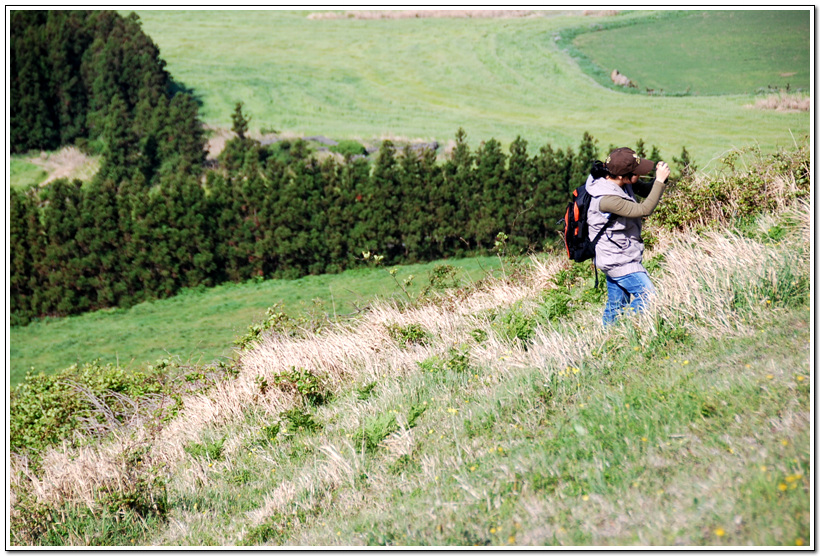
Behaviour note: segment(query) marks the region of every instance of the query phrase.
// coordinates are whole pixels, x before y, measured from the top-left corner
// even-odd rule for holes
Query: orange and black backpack
[[[607,227],[618,217],[612,214],[593,240],[589,240],[589,229],[587,215],[592,197],[586,190],[586,185],[582,185],[572,192],[572,199],[568,204],[564,219],[564,240],[567,253],[569,258],[577,262],[581,262],[595,258],[595,246]]]

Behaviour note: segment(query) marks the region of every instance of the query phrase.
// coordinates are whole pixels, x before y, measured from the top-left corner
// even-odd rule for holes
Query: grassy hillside
[[[188,386],[169,399],[146,386],[150,394],[91,395],[71,438],[38,454],[15,453],[10,460],[12,544],[189,546],[276,545],[313,546],[814,546],[811,524],[811,417],[810,320],[812,215],[801,168],[808,163],[807,149],[797,155],[780,154],[755,168],[712,181],[704,177],[668,193],[669,211],[650,226],[654,245],[645,258],[659,293],[649,312],[604,329],[600,324],[604,291],[593,289],[591,267],[544,255],[502,276],[413,304],[378,303],[356,317],[316,330],[295,329],[278,321],[249,344],[227,368],[199,375],[186,369]],[[21,416],[49,410],[35,388],[12,400]],[[685,199],[717,227],[680,219]],[[722,192],[695,204],[704,190]],[[756,210],[744,204],[756,192]],[[744,206],[746,219],[731,219]]]
[[[637,23],[626,28],[618,28],[580,34],[573,43],[599,67],[605,69],[606,81],[612,69],[618,69],[638,84],[641,92],[652,89],[656,92],[686,93],[699,96],[707,95],[746,94],[774,89],[804,90],[807,94],[810,86],[810,19],[806,10],[769,10],[701,11],[688,11],[685,16]]]
[[[809,132],[809,114],[754,110],[754,90],[772,84],[767,75],[752,74],[753,80],[742,81],[739,59],[755,48],[787,58],[759,57],[764,68],[790,68],[796,56],[797,78],[805,80],[809,48],[807,10],[796,27],[774,26],[764,35],[747,32],[748,17],[717,19],[713,15],[664,20],[668,47],[702,54],[700,62],[711,69],[701,74],[708,82],[703,91],[726,93],[719,96],[652,97],[628,94],[600,87],[557,45],[556,38],[567,28],[635,22],[635,29],[621,29],[623,35],[637,39],[612,42],[609,55],[633,61],[628,70],[670,92],[687,87],[675,77],[684,69],[691,77],[692,67],[680,68],[681,57],[666,58],[661,71],[656,59],[646,56],[645,31],[655,29],[654,12],[640,11],[605,17],[583,16],[576,13],[517,18],[310,19],[307,11],[169,11],[141,10],[143,28],[159,46],[173,76],[203,99],[202,117],[209,125],[229,128],[234,103],[244,101],[253,130],[270,129],[306,135],[369,139],[384,137],[435,138],[445,145],[462,126],[473,144],[494,137],[506,145],[519,135],[536,147],[549,143],[556,147],[576,146],[586,130],[599,140],[603,150],[610,144],[635,144],[638,138],[659,146],[667,158],[679,154],[684,145],[702,168],[733,147],[758,144],[765,150],[792,144],[792,134],[798,137]],[[743,40],[744,50],[723,49],[721,58],[706,58],[712,50],[726,45],[728,40]],[[703,18],[722,31],[705,37],[699,31]],[[601,46],[589,46],[594,55]]]
[[[337,275],[308,276],[297,280],[271,280],[236,284],[230,283],[208,289],[194,289],[169,299],[146,302],[127,309],[104,310],[66,318],[41,320],[24,327],[10,328],[10,357],[9,382],[12,387],[18,384],[28,371],[52,373],[76,363],[85,363],[97,360],[101,363],[137,367],[167,358],[206,365],[216,360],[230,357],[233,350],[232,341],[246,332],[249,325],[264,319],[266,309],[277,304],[294,319],[300,318],[324,320],[348,315],[364,307],[376,297],[405,299],[404,286],[408,279],[407,291],[412,298],[430,284],[429,278],[436,267],[450,265],[457,271],[444,282],[466,284],[481,279],[499,269],[500,261],[497,257],[481,257],[398,267],[394,278],[387,269],[366,266]]]

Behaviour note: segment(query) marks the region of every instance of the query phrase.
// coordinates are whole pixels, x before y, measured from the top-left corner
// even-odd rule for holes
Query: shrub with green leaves
[[[146,371],[134,371],[110,364],[104,366],[95,362],[79,366],[75,365],[53,375],[31,374],[10,392],[9,427],[10,447],[12,451],[35,454],[47,447],[71,438],[74,430],[97,435],[123,423],[141,407],[144,411],[155,412],[160,419],[171,418],[181,408],[181,398],[172,391],[174,368],[167,363],[163,363]]]
[[[278,303],[266,309],[265,317],[262,322],[250,325],[245,335],[239,337],[234,341],[234,345],[241,351],[247,350],[258,342],[262,334],[267,331],[272,330],[281,334],[290,335],[294,335],[296,332],[293,319],[284,312],[282,305]]]
[[[321,429],[322,425],[314,420],[312,414],[300,408],[293,408],[280,414],[280,418],[288,424],[280,430],[282,434],[293,434],[301,432],[315,432]]]
[[[510,341],[519,341],[525,348],[534,336],[538,324],[536,315],[532,313],[524,311],[518,304],[510,308],[505,314],[501,315],[496,324],[502,337]]]
[[[457,287],[459,284],[457,274],[457,270],[453,265],[447,264],[440,264],[435,266],[432,270],[428,272],[429,289],[434,290],[444,290]]]
[[[398,426],[395,415],[390,413],[382,413],[373,418],[367,420],[359,430],[353,434],[352,440],[356,446],[361,445],[368,451],[374,451],[386,437],[397,430]]]
[[[330,146],[330,151],[340,154],[344,156],[366,155],[368,150],[360,143],[354,140],[340,140],[337,145]]]
[[[405,326],[394,324],[386,326],[389,336],[398,343],[402,347],[407,347],[410,345],[425,345],[431,340],[431,336],[420,324],[412,323]]]
[[[357,398],[362,401],[366,400],[371,397],[376,386],[378,382],[374,381],[369,383],[368,383],[357,389]]]
[[[568,316],[570,312],[570,304],[572,300],[572,296],[568,292],[557,289],[552,289],[545,292],[541,295],[540,304],[540,311],[544,318],[548,320],[559,319]]]
[[[788,206],[794,199],[807,197],[810,193],[810,157],[808,148],[804,145],[791,151],[782,150],[772,154],[765,155],[755,148],[733,150],[721,160],[726,169],[725,173],[713,176],[688,176],[670,185],[666,194],[648,221],[650,225],[672,230],[696,227],[712,229],[736,220],[756,216],[779,207]]]
[[[321,405],[327,402],[332,397],[331,393],[326,391],[323,386],[319,377],[310,370],[293,367],[287,372],[274,376],[274,382],[281,390],[292,390],[298,392],[305,402],[312,405]]]
[[[470,369],[469,349],[465,346],[455,346],[450,348],[445,356],[432,356],[418,363],[419,368],[424,372],[435,373],[448,371],[452,371],[458,373],[464,373]]]

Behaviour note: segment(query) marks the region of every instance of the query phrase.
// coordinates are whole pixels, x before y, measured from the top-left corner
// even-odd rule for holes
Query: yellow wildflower
[[[725,535],[725,531],[723,528],[719,527],[717,528],[716,528],[714,532],[718,537],[722,537]]]

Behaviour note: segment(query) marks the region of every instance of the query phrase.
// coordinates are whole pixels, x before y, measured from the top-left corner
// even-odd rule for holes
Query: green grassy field
[[[234,339],[245,333],[250,325],[261,321],[267,308],[278,303],[292,317],[307,313],[326,314],[330,317],[349,315],[376,297],[395,297],[401,301],[405,295],[401,288],[409,277],[415,276],[407,291],[415,297],[428,282],[429,272],[438,265],[449,264],[458,269],[456,279],[465,284],[493,273],[501,266],[497,257],[480,257],[398,267],[395,279],[383,268],[364,268],[333,275],[309,276],[295,280],[270,280],[261,282],[229,283],[209,289],[191,290],[169,299],[143,303],[127,309],[109,309],[66,318],[41,320],[24,327],[10,327],[10,371],[8,375],[11,387],[18,384],[30,369],[50,373],[77,363],[85,363],[99,359],[101,363],[116,363],[133,369],[167,357],[178,358],[183,362],[206,364],[216,359],[232,355]]]
[[[637,90],[644,91],[648,88],[669,93],[686,93],[697,95],[747,94],[771,88],[809,91],[810,84],[810,51],[807,47],[810,34],[808,12],[795,10],[755,11],[694,11],[685,16],[637,23],[628,27],[581,34],[573,43],[607,74],[613,69],[619,69],[639,85]]]
[[[203,101],[202,116],[209,125],[230,128],[230,116],[237,101],[244,101],[252,129],[269,128],[307,135],[369,139],[381,137],[434,138],[446,144],[462,126],[473,144],[493,137],[506,144],[519,135],[536,148],[548,143],[556,147],[577,146],[585,130],[591,133],[605,150],[610,144],[634,144],[639,138],[659,146],[666,159],[679,154],[684,145],[702,169],[733,146],[759,145],[764,150],[792,144],[792,137],[809,133],[809,114],[751,110],[755,91],[772,83],[771,72],[796,72],[791,86],[808,86],[809,11],[792,12],[787,25],[771,24],[770,12],[708,12],[651,23],[656,12],[640,11],[605,17],[563,14],[540,17],[492,19],[427,18],[375,20],[307,18],[310,12],[267,10],[180,11],[140,10],[144,30],[155,40],[174,78],[192,88]],[[620,70],[647,86],[674,92],[691,86],[720,96],[648,97],[601,88],[555,42],[562,29],[610,24],[614,22],[635,24],[618,32],[582,34],[592,57],[607,65],[610,57],[634,61]],[[754,54],[761,72],[748,73],[745,59]],[[687,58],[660,56],[667,49],[691,53]],[[594,41],[622,34],[635,40],[623,39],[602,45]],[[647,49],[643,37],[656,42],[659,36],[665,39],[664,46]],[[766,33],[749,32],[747,26],[758,16],[757,23]],[[692,74],[700,74],[704,82],[694,84]],[[697,72],[692,60],[709,70]],[[709,36],[701,28],[721,29]],[[646,55],[647,50],[658,51],[658,57]]]
[[[283,430],[272,440],[264,436],[272,421],[259,412],[247,411],[244,420],[203,430],[198,441],[206,446],[222,438],[242,439],[242,446],[213,459],[189,456],[167,488],[176,526],[161,528],[141,542],[151,545],[386,546],[429,547],[433,546],[658,547],[811,546],[809,502],[811,477],[808,369],[802,342],[808,341],[808,310],[784,313],[748,336],[668,346],[658,353],[611,336],[602,355],[566,369],[525,367],[509,371],[472,364],[462,371],[425,371],[424,362],[408,377],[379,379],[365,396],[366,380],[352,384],[327,407],[308,408],[320,427],[313,432],[294,429],[282,418]],[[419,411],[424,411],[406,430],[398,426]],[[192,476],[208,477],[196,487]]]

